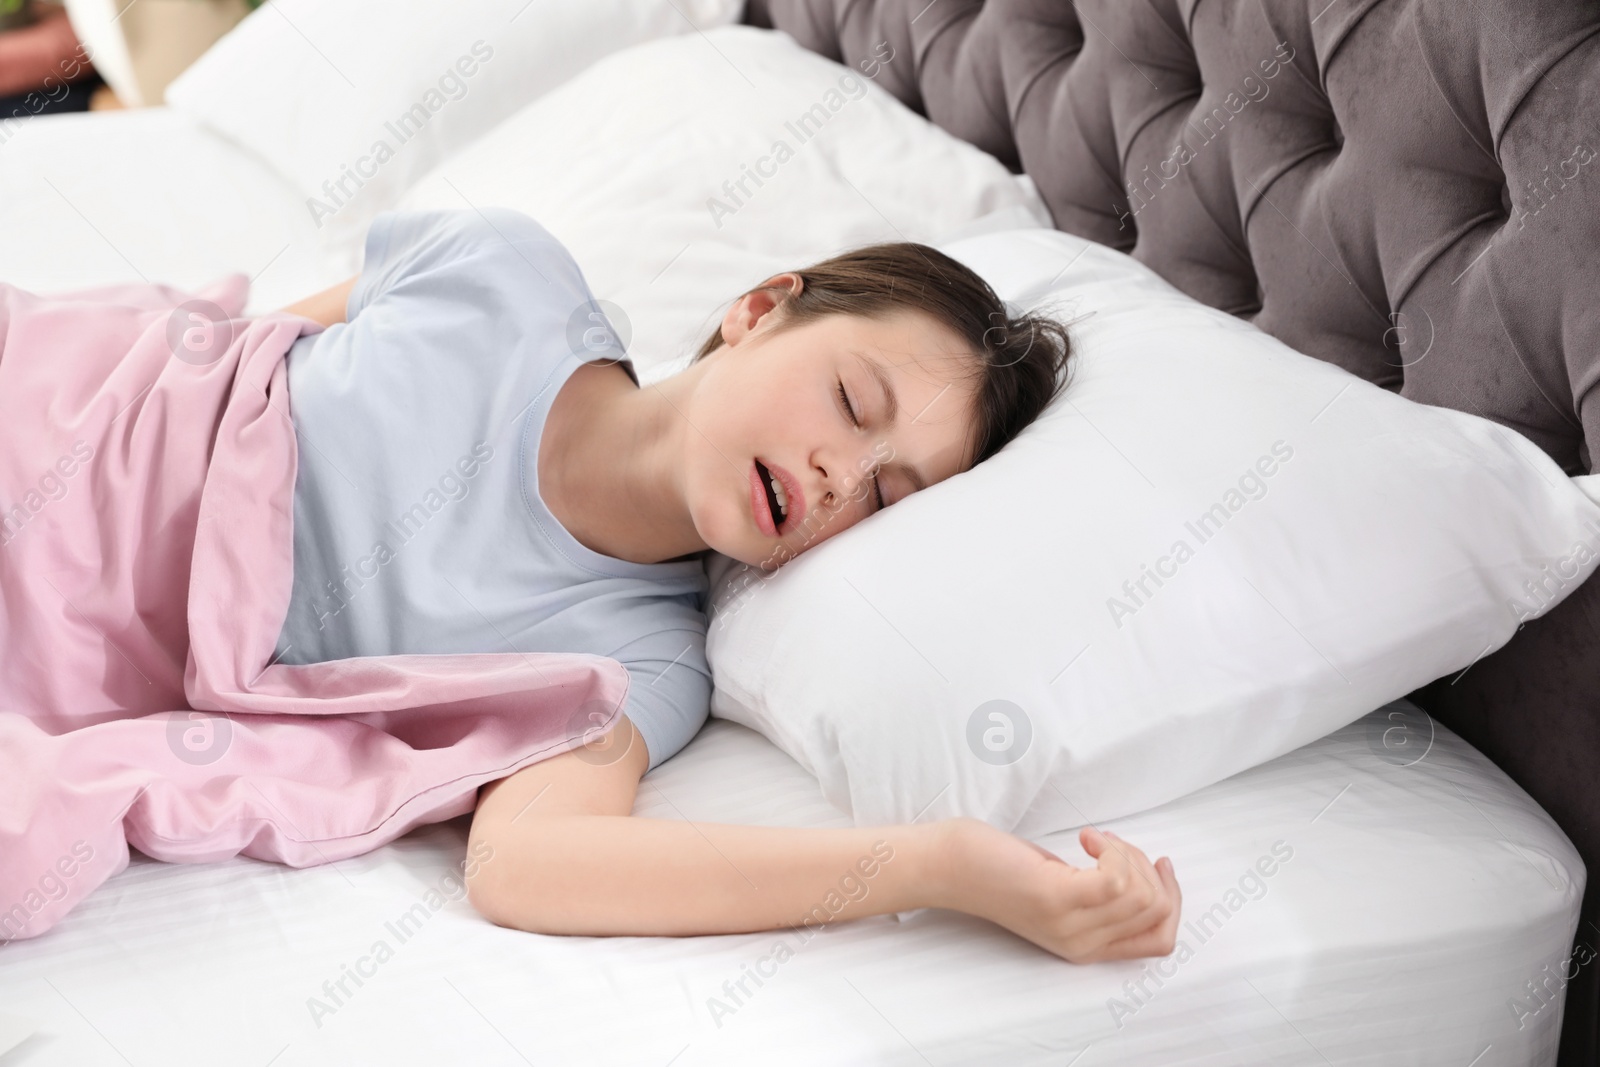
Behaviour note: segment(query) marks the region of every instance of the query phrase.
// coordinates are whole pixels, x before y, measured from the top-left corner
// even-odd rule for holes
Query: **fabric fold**
[[[381,656],[303,665],[269,663],[291,593],[293,490],[298,457],[284,359],[295,339],[319,328],[307,319],[281,313],[243,320],[247,279],[235,274],[192,294],[159,285],[116,286],[46,297],[0,284],[0,785],[0,940],[39,936],[128,862],[128,845],[168,862],[211,862],[239,854],[301,867],[347,858],[380,846],[416,826],[473,811],[478,787],[585,742],[614,725],[627,694],[627,671],[607,657],[563,653]]]

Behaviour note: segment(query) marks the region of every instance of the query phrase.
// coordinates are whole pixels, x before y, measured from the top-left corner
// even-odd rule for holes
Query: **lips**
[[[752,510],[758,526],[768,536],[781,536],[785,530],[793,526],[797,515],[803,514],[805,509],[804,495],[796,478],[784,469],[776,465],[764,463],[758,459],[752,462],[749,476]],[[777,479],[782,486],[786,497],[786,516],[781,528],[777,520],[767,479],[768,474]]]

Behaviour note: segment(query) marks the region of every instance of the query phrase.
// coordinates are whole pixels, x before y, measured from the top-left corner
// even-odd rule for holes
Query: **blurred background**
[[[262,1],[258,0],[0,0],[0,120],[41,114],[148,106],[162,103],[167,85]]]

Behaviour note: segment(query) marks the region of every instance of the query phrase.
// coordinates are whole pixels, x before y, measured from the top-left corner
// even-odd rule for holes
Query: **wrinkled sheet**
[[[0,283],[0,940],[38,937],[129,861],[128,846],[167,862],[209,862],[240,854],[302,868],[368,852],[415,827],[473,811],[478,787],[591,740],[616,724],[629,678],[617,661],[592,655],[502,653],[368,657],[299,666],[269,663],[291,593],[293,492],[298,448],[290,416],[285,356],[295,339],[321,327],[284,312],[243,320],[248,281],[236,274],[193,294],[158,285],[117,286],[45,297]]]

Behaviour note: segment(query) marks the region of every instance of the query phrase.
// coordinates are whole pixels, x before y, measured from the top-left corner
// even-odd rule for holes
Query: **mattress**
[[[145,280],[193,289],[231,272],[242,272],[253,280],[247,313],[257,314],[286,305],[347,278],[294,189],[263,161],[174,110],[153,108],[34,117],[16,124],[0,151],[0,279],[25,289],[44,293]]]
[[[1585,873],[1573,848],[1547,815],[1490,762],[1416,709],[1398,704],[1292,753],[1161,808],[1106,825],[1154,854],[1171,854],[1185,896],[1181,946],[1159,974],[1152,960],[1073,966],[982,920],[936,908],[845,923],[806,938],[792,932],[675,938],[545,936],[492,926],[450,892],[466,854],[467,817],[420,829],[366,856],[300,871],[242,858],[207,866],[164,865],[139,856],[49,935],[0,948],[0,1006],[37,1028],[4,1062],[28,1065],[458,1063],[1013,1065],[1517,1065],[1554,1063],[1560,1009],[1528,991],[1559,966],[1575,923]],[[634,813],[643,817],[793,826],[847,826],[807,772],[754,732],[713,719],[688,747],[644,778]],[[1069,861],[1088,863],[1069,832],[1041,839]],[[1402,761],[1382,734],[1404,728],[1411,747]]]

